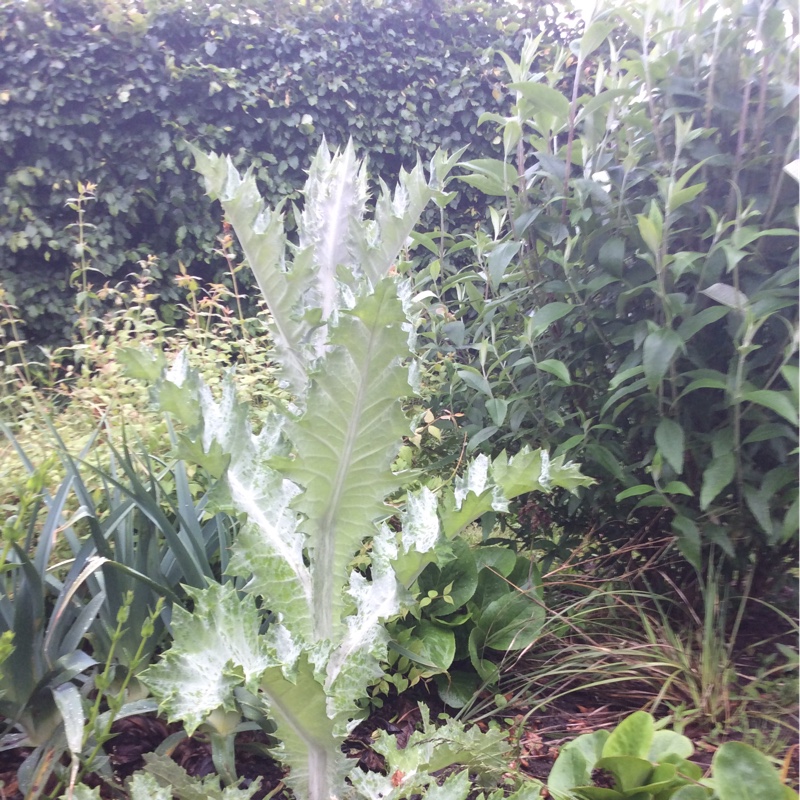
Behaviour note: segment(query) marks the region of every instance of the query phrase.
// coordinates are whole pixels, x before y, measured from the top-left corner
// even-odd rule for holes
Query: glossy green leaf
[[[631,497],[639,496],[650,493],[654,491],[654,487],[646,484],[640,484],[624,490],[615,496],[615,502],[620,502]]]
[[[444,626],[436,624],[428,620],[422,620],[415,628],[412,636],[406,646],[411,653],[421,657],[424,664],[432,664],[440,671],[447,671],[452,664],[455,653],[455,637],[452,630]]]
[[[568,367],[561,361],[554,359],[544,359],[536,363],[537,369],[550,373],[567,385],[572,384]]]
[[[702,510],[706,510],[714,499],[730,484],[734,477],[735,469],[735,459],[732,454],[728,453],[714,459],[703,472],[702,487],[700,497],[700,506]]]
[[[643,345],[643,363],[645,376],[652,391],[664,378],[676,354],[684,346],[681,337],[674,331],[662,328],[648,334]]]
[[[742,402],[747,402],[756,404],[770,409],[782,417],[796,427],[798,424],[798,409],[796,404],[785,394],[771,390],[754,390],[741,393],[739,397]]]
[[[668,418],[662,418],[655,430],[655,439],[657,447],[678,476],[683,472],[684,452],[685,447],[683,428],[676,422]]]
[[[519,650],[529,646],[538,638],[543,626],[545,614],[544,606],[538,598],[513,589],[504,595],[494,600],[481,610],[476,620],[477,629],[481,630],[483,646],[499,651]]]
[[[712,760],[712,771],[714,786],[719,800],[751,800],[756,797],[773,798],[781,798],[783,794],[783,787],[777,772],[764,755],[748,745],[740,742],[725,742],[717,751]]]
[[[653,744],[655,731],[653,716],[643,711],[637,711],[622,720],[612,732],[603,746],[602,757],[630,756],[646,760]]]
[[[495,545],[479,546],[474,551],[474,555],[476,566],[479,571],[485,568],[488,568],[504,577],[508,577],[514,569],[517,563],[517,556],[513,551],[505,546]]]
[[[448,585],[453,585],[450,593],[453,603],[447,603],[441,599],[436,600],[427,608],[432,615],[449,615],[456,611],[467,603],[473,595],[478,584],[478,571],[473,551],[463,539],[457,539],[452,544],[453,557],[440,567],[432,564],[423,571],[418,580],[419,591],[423,596],[432,591],[440,595]]]
[[[555,322],[565,317],[574,310],[574,306],[564,302],[552,302],[534,311],[528,328],[531,339],[536,339],[542,334]]]
[[[569,114],[569,101],[562,93],[544,84],[533,81],[523,81],[509,84],[509,88],[519,92],[526,100],[532,104],[534,114],[541,110],[553,115],[559,124],[565,123]]]
[[[458,709],[462,708],[470,702],[480,686],[480,679],[472,672],[454,670],[445,675],[437,675],[435,679],[440,698],[450,707]]]

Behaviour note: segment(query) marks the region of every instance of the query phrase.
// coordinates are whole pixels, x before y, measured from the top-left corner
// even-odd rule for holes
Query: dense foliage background
[[[99,798],[83,781],[129,798],[202,795],[164,749],[193,774],[215,768],[225,785],[255,773],[267,779],[256,797],[279,795],[285,774],[266,758],[242,772],[241,756],[282,739],[284,763],[297,768],[296,734],[343,768],[342,736],[358,718],[405,721],[410,746],[400,751],[387,733],[359,748],[386,757],[387,774],[354,772],[353,785],[396,800],[425,788],[462,800],[470,789],[466,770],[439,787],[433,779],[452,747],[430,749],[431,720],[415,703],[423,692],[456,713],[435,735],[466,743],[456,760],[487,771],[481,740],[499,747],[493,771],[521,783],[509,800],[531,800],[551,765],[550,794],[683,795],[728,800],[796,778],[798,453],[798,13],[785,0],[617,0],[578,19],[557,4],[402,2],[204,4],[201,0],[0,0],[0,512],[0,755],[0,785],[7,796]],[[263,647],[320,612],[311,662],[280,646],[263,672]],[[285,728],[268,697],[275,678],[307,719]],[[700,788],[689,736],[713,752],[713,787]],[[339,655],[323,687],[317,657],[336,648],[353,672],[338,685]],[[353,621],[343,588],[359,610],[361,643],[338,634]],[[460,723],[491,716],[504,720],[485,735]],[[227,212],[211,205],[192,167],[194,161]],[[201,788],[208,799],[233,796],[212,777]],[[404,374],[412,361],[419,390],[412,398]],[[514,766],[502,755],[513,723]],[[139,784],[121,785],[146,756]],[[603,729],[638,708],[611,736]],[[320,535],[337,558],[321,557]],[[335,606],[336,634],[324,631]]]
[[[41,341],[69,338],[71,306],[65,291],[75,257],[68,199],[76,194],[76,181],[97,184],[97,199],[88,212],[95,284],[124,276],[149,254],[158,257],[154,272],[160,297],[169,304],[179,297],[171,278],[182,261],[190,272],[212,279],[222,262],[213,255],[220,224],[192,170],[184,140],[231,154],[238,165],[252,165],[270,201],[296,196],[308,163],[324,135],[333,146],[353,138],[358,150],[369,157],[373,179],[392,176],[441,147],[455,149],[469,143],[472,156],[489,154],[493,133],[476,125],[481,112],[500,108],[505,95],[499,58],[486,48],[517,50],[520,25],[545,29],[549,41],[559,42],[570,16],[555,17],[552,9],[531,10],[425,2],[331,4],[321,9],[268,2],[241,7],[158,3],[147,8],[133,3],[4,0],[0,7],[0,105],[0,173],[5,177],[0,192],[0,280],[22,311],[30,339]],[[466,214],[476,197],[463,196],[458,209]]]
[[[599,16],[568,50],[550,58],[546,37],[506,63],[514,97],[501,114],[486,113],[480,122],[503,139],[496,158],[468,160],[462,181],[486,192],[492,219],[469,236],[419,237],[436,257],[418,282],[430,295],[432,329],[428,355],[447,375],[435,411],[458,409],[468,451],[514,449],[527,442],[543,442],[581,462],[598,484],[524,509],[518,534],[565,558],[584,536],[611,554],[620,573],[677,542],[685,559],[698,569],[723,554],[729,580],[781,581],[796,552],[797,508],[797,87],[791,74],[796,54],[797,18],[779,4],[684,4],[666,7],[625,4]],[[473,260],[465,269],[464,246]]]

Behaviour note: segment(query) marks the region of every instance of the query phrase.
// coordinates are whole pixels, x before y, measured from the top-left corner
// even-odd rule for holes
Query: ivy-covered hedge
[[[454,149],[469,143],[471,158],[495,152],[489,131],[476,125],[481,112],[500,108],[504,100],[500,64],[489,47],[513,52],[524,29],[545,27],[547,36],[556,40],[565,21],[487,5],[474,9],[408,1],[377,7],[354,4],[314,11],[266,1],[260,9],[160,5],[149,12],[132,3],[73,0],[0,0],[0,175],[0,280],[28,324],[26,334],[31,341],[59,340],[68,335],[73,301],[67,286],[75,257],[75,213],[66,206],[79,181],[95,183],[97,200],[87,206],[88,238],[95,285],[125,276],[149,255],[156,255],[159,291],[167,309],[180,298],[171,278],[182,262],[191,273],[212,279],[224,261],[213,253],[220,224],[190,166],[185,138],[209,149],[230,153],[237,163],[253,162],[269,201],[289,194],[304,181],[302,169],[324,135],[335,145],[353,137],[359,151],[368,155],[373,175],[393,174],[439,147]],[[461,214],[469,210],[470,197],[460,198]]]

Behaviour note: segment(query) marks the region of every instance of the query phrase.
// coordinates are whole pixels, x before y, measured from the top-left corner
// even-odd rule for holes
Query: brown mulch
[[[504,708],[502,720],[508,726],[513,746],[509,771],[517,770],[545,783],[561,746],[581,734],[604,728],[612,728],[627,711],[598,705],[596,698],[584,698],[577,694],[531,714],[520,708]],[[370,748],[373,733],[383,729],[396,736],[400,747],[405,746],[410,735],[420,723],[419,701],[429,706],[432,718],[446,709],[437,696],[423,689],[388,698],[382,709],[375,709],[353,732],[344,745],[345,753],[364,770],[381,771],[384,767],[383,758]],[[170,735],[180,730],[180,725],[170,725],[150,715],[131,717],[117,721],[111,730],[116,736],[105,746],[119,787],[133,773],[144,767],[144,755],[157,749]],[[262,800],[268,796],[277,800],[292,800],[292,794],[284,789],[285,770],[268,753],[269,738],[261,732],[243,732],[236,737],[236,768],[245,788],[260,779],[261,784],[253,800]],[[168,754],[193,777],[204,777],[215,772],[208,739],[200,733],[179,742]],[[30,750],[22,748],[0,752],[0,800],[24,800],[17,785],[16,771]],[[783,772],[795,788],[798,784],[798,749],[795,745],[787,751]],[[697,748],[696,761],[705,767],[709,765],[715,748],[692,736]],[[85,782],[91,786],[100,786],[102,797],[110,799],[122,796],[95,776],[87,776]],[[477,721],[478,726],[486,727],[486,721]]]

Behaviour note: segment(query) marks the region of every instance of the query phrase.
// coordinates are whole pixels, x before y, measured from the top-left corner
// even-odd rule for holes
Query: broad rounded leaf
[[[455,636],[453,630],[428,620],[422,620],[414,629],[412,637],[406,644],[407,650],[421,657],[424,664],[432,664],[441,671],[446,671],[451,666],[455,653]]]
[[[655,731],[653,717],[645,711],[637,711],[621,721],[610,735],[603,748],[602,754],[603,758],[615,756],[633,756],[637,758],[646,759],[652,745]]]
[[[450,707],[459,709],[468,704],[480,687],[480,680],[474,673],[454,670],[445,675],[436,675],[435,680],[440,698]]]
[[[766,757],[749,745],[738,742],[727,742],[720,746],[712,761],[712,772],[714,784],[719,800],[753,800],[760,797],[778,800],[784,795],[784,788],[776,770],[772,766]]]
[[[666,756],[678,755],[681,759],[688,759],[694,754],[694,746],[691,740],[687,737],[674,731],[666,730],[660,730],[655,732],[647,758],[654,763],[661,761]]]

